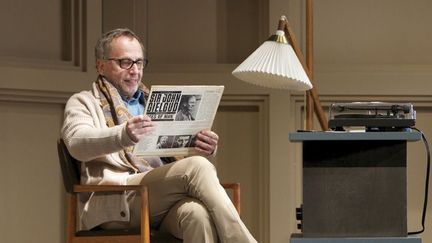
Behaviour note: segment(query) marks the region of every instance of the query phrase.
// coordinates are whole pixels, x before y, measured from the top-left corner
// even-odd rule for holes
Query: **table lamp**
[[[307,91],[314,103],[306,102],[306,110],[308,110],[308,105],[313,105],[322,129],[323,130],[328,130],[327,121],[321,106],[318,95],[314,86],[311,81],[312,77],[312,73],[305,63],[304,58],[298,46],[295,36],[290,27],[286,16],[281,16],[276,33],[267,40],[232,72],[234,76],[243,81],[257,85],[266,87],[292,90],[299,91]],[[313,124],[312,121],[308,121],[308,119],[312,120],[313,116],[306,116],[306,124]],[[306,129],[311,129],[311,127],[306,126]]]

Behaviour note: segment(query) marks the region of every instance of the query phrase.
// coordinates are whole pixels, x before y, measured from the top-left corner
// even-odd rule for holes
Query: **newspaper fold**
[[[193,148],[195,139],[198,132],[204,129],[209,130],[211,129],[224,88],[224,86],[178,86],[158,85],[152,87],[148,98],[146,102],[146,106],[144,114],[148,115],[156,125],[155,131],[138,142],[135,146],[133,151],[134,155],[141,156],[157,156],[161,157],[176,156],[185,156],[192,155],[196,152]]]

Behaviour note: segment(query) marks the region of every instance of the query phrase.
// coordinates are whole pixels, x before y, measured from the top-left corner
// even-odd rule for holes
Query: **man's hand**
[[[135,142],[137,142],[146,135],[154,131],[155,128],[153,122],[152,122],[150,117],[146,115],[141,115],[132,118],[128,120],[126,126],[126,130],[130,138]]]
[[[195,142],[195,150],[197,150],[199,154],[206,156],[213,154],[217,146],[219,138],[217,134],[211,131],[207,130],[202,130],[197,134],[197,138]]]

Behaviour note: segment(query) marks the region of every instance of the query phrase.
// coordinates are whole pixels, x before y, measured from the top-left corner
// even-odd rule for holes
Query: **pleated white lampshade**
[[[307,75],[293,49],[291,45],[287,43],[285,36],[283,31],[279,30],[276,33],[274,40],[267,40],[231,73],[239,79],[253,84],[271,88],[276,88],[303,91],[311,89],[312,85]]]

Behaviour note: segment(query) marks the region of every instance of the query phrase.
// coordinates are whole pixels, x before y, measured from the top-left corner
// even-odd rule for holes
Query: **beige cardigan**
[[[105,184],[124,185],[131,169],[129,165],[120,159],[118,151],[121,151],[124,147],[131,146],[135,144],[130,138],[127,133],[125,123],[114,127],[107,127],[105,118],[100,103],[100,98],[94,83],[92,91],[84,91],[74,95],[69,99],[66,105],[64,115],[64,122],[61,131],[61,136],[72,156],[81,162],[81,184]],[[112,221],[128,221],[130,218],[129,207],[127,203],[125,193],[119,194],[93,194],[80,195],[78,202],[79,219],[78,229],[90,229],[105,222]]]

